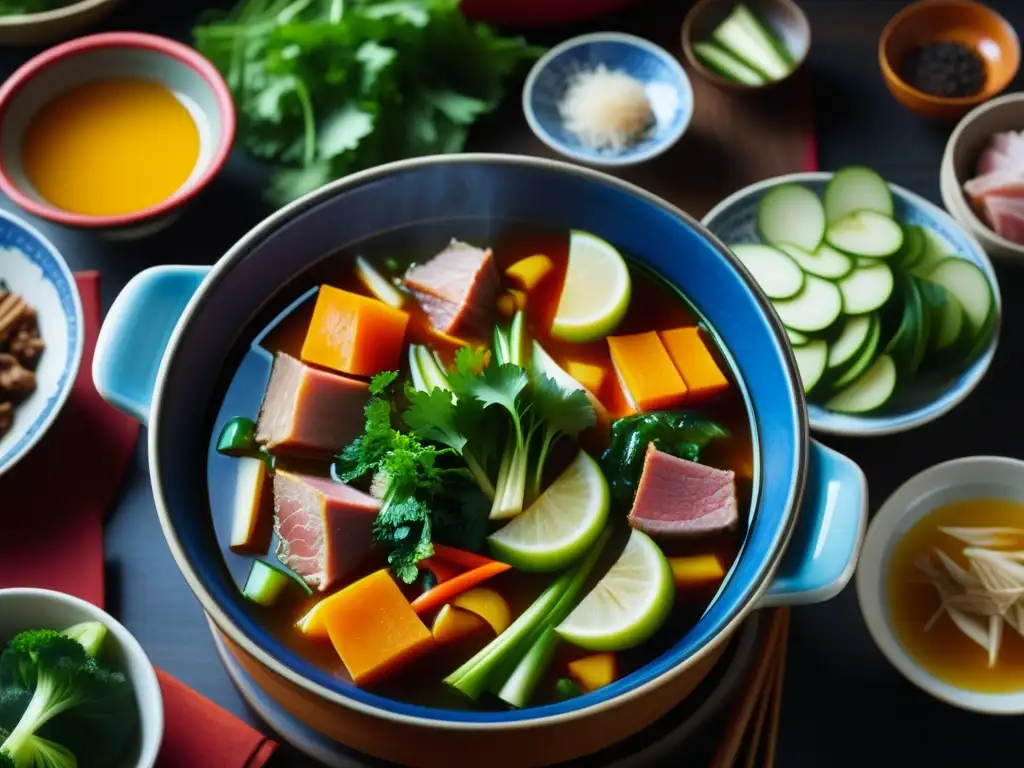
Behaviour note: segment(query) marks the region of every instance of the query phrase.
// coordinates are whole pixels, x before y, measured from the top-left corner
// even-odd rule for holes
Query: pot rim
[[[156,508],[163,532],[175,561],[203,609],[223,633],[265,667],[301,689],[327,701],[379,719],[414,726],[457,731],[485,731],[547,727],[616,708],[678,678],[688,668],[718,647],[755,608],[769,587],[789,545],[798,517],[804,495],[809,446],[809,430],[807,412],[792,349],[786,340],[785,330],[767,299],[745,267],[732,255],[723,242],[693,217],[649,191],[600,171],[546,158],[495,153],[468,153],[456,155],[434,155],[395,161],[344,177],[313,191],[268,216],[239,239],[231,249],[215,263],[182,314],[168,342],[156,378],[149,422],[148,458]],[[259,243],[297,217],[344,190],[359,187],[400,172],[447,164],[459,165],[488,164],[519,166],[571,174],[629,193],[679,219],[701,234],[708,243],[740,273],[779,343],[794,404],[797,438],[794,465],[797,471],[788,498],[789,514],[778,534],[759,583],[748,586],[747,596],[719,632],[694,652],[676,662],[668,670],[613,697],[566,712],[511,720],[478,721],[439,719],[402,713],[369,704],[318,684],[289,668],[246,636],[212,598],[197,575],[178,538],[163,488],[158,450],[164,380],[175,357],[184,332],[194,314],[224,276]],[[755,445],[761,446],[760,436],[754,433]]]

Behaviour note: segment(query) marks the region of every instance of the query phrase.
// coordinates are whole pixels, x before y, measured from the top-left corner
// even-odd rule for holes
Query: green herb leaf
[[[526,387],[529,382],[527,372],[518,366],[510,364],[488,365],[478,376],[466,376],[458,366],[448,377],[453,390],[459,397],[468,396],[475,397],[485,408],[495,404],[507,410],[517,424],[520,418],[517,403],[518,396]]]
[[[451,392],[437,387],[426,393],[409,386],[405,392],[411,406],[403,413],[402,418],[406,425],[419,437],[441,443],[462,454],[468,440],[456,424],[455,409]]]
[[[534,410],[533,417],[544,425],[547,430],[572,437],[596,424],[596,412],[586,392],[580,389],[571,392],[564,389],[556,382],[548,376],[534,373],[533,378],[533,386],[531,401]]]

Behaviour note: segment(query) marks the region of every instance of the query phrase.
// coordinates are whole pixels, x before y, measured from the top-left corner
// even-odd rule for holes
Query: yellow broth
[[[965,569],[970,565],[962,553],[965,544],[941,531],[938,527],[1024,527],[1024,504],[1011,500],[984,498],[957,502],[936,509],[917,522],[895,545],[888,574],[887,591],[893,625],[899,640],[908,653],[925,669],[936,677],[959,688],[986,693],[1005,693],[1024,689],[1024,639],[1009,626],[1004,627],[997,663],[989,669],[987,652],[961,632],[945,613],[927,632],[924,627],[940,606],[938,592],[933,585],[922,582],[920,570],[915,566],[915,559],[928,556],[935,563],[935,550],[940,549]]]
[[[731,370],[717,354],[719,365],[732,382],[729,390],[710,401],[683,407],[720,422],[731,434],[702,451],[702,463],[735,471],[741,523],[738,531],[717,537],[673,543],[659,542],[667,555],[714,552],[728,569],[739,550],[750,509],[753,457],[748,412]],[[555,262],[555,272],[531,295],[527,311],[529,333],[561,363],[569,358],[611,367],[606,341],[577,345],[552,338],[549,333],[568,259],[568,232],[549,234],[530,230],[506,235],[487,243],[455,231],[450,233],[474,243],[493,247],[500,271],[521,258],[537,253],[547,254]],[[453,646],[440,647],[374,689],[383,695],[421,705],[451,708],[506,708],[497,698],[485,696],[475,702],[448,688],[440,681],[489,641],[494,634],[481,633]],[[634,299],[617,333],[632,333],[697,324],[691,309],[674,289],[643,269],[630,265]],[[616,654],[621,677],[645,665],[676,643],[700,618],[719,587],[678,592],[673,614],[655,636],[640,647]],[[294,629],[294,624],[322,596],[318,594],[304,602],[263,610],[266,621],[283,643],[319,666],[348,680],[344,666],[329,642],[310,640]],[[556,574],[529,574],[511,570],[483,584],[503,594],[517,617],[554,578]],[[312,301],[297,310],[269,334],[262,345],[269,350],[298,355],[312,313]],[[338,255],[316,269],[317,280],[353,292],[368,293],[354,274],[350,255]],[[587,654],[563,643],[532,705],[554,701],[554,682],[565,675],[566,662]],[[403,251],[362,252],[384,272],[387,258],[394,267],[396,255],[402,270],[412,261],[425,261],[438,251],[421,249]],[[623,415],[628,408],[612,372],[600,397],[613,414]],[[621,522],[617,545],[610,546],[607,561],[613,560],[624,543],[626,510],[612,510]],[[564,440],[562,463],[571,459],[573,444]],[[410,599],[418,593],[416,584],[405,588]],[[555,460],[549,479],[561,468]],[[434,616],[423,617],[428,626]]]

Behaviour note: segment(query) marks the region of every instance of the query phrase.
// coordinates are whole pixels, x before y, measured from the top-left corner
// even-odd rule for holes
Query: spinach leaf
[[[624,507],[631,507],[642,472],[646,450],[650,443],[663,452],[691,461],[699,461],[701,449],[715,439],[728,436],[728,432],[717,423],[688,412],[657,412],[639,414],[619,419],[612,424],[610,445],[601,456],[600,463],[610,486],[613,499]]]

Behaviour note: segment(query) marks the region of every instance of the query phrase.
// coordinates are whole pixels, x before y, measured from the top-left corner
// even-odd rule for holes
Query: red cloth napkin
[[[84,348],[80,369],[67,404],[43,440],[27,457],[0,479],[4,534],[0,539],[0,588],[31,586],[64,592],[103,606],[103,550],[102,523],[130,463],[139,432],[139,424],[103,401],[93,386],[91,372],[93,355],[100,325],[99,275],[93,271],[76,275],[85,321]],[[166,722],[164,743],[158,762],[159,768],[263,768],[277,745],[239,719],[157,669],[164,700]]]

